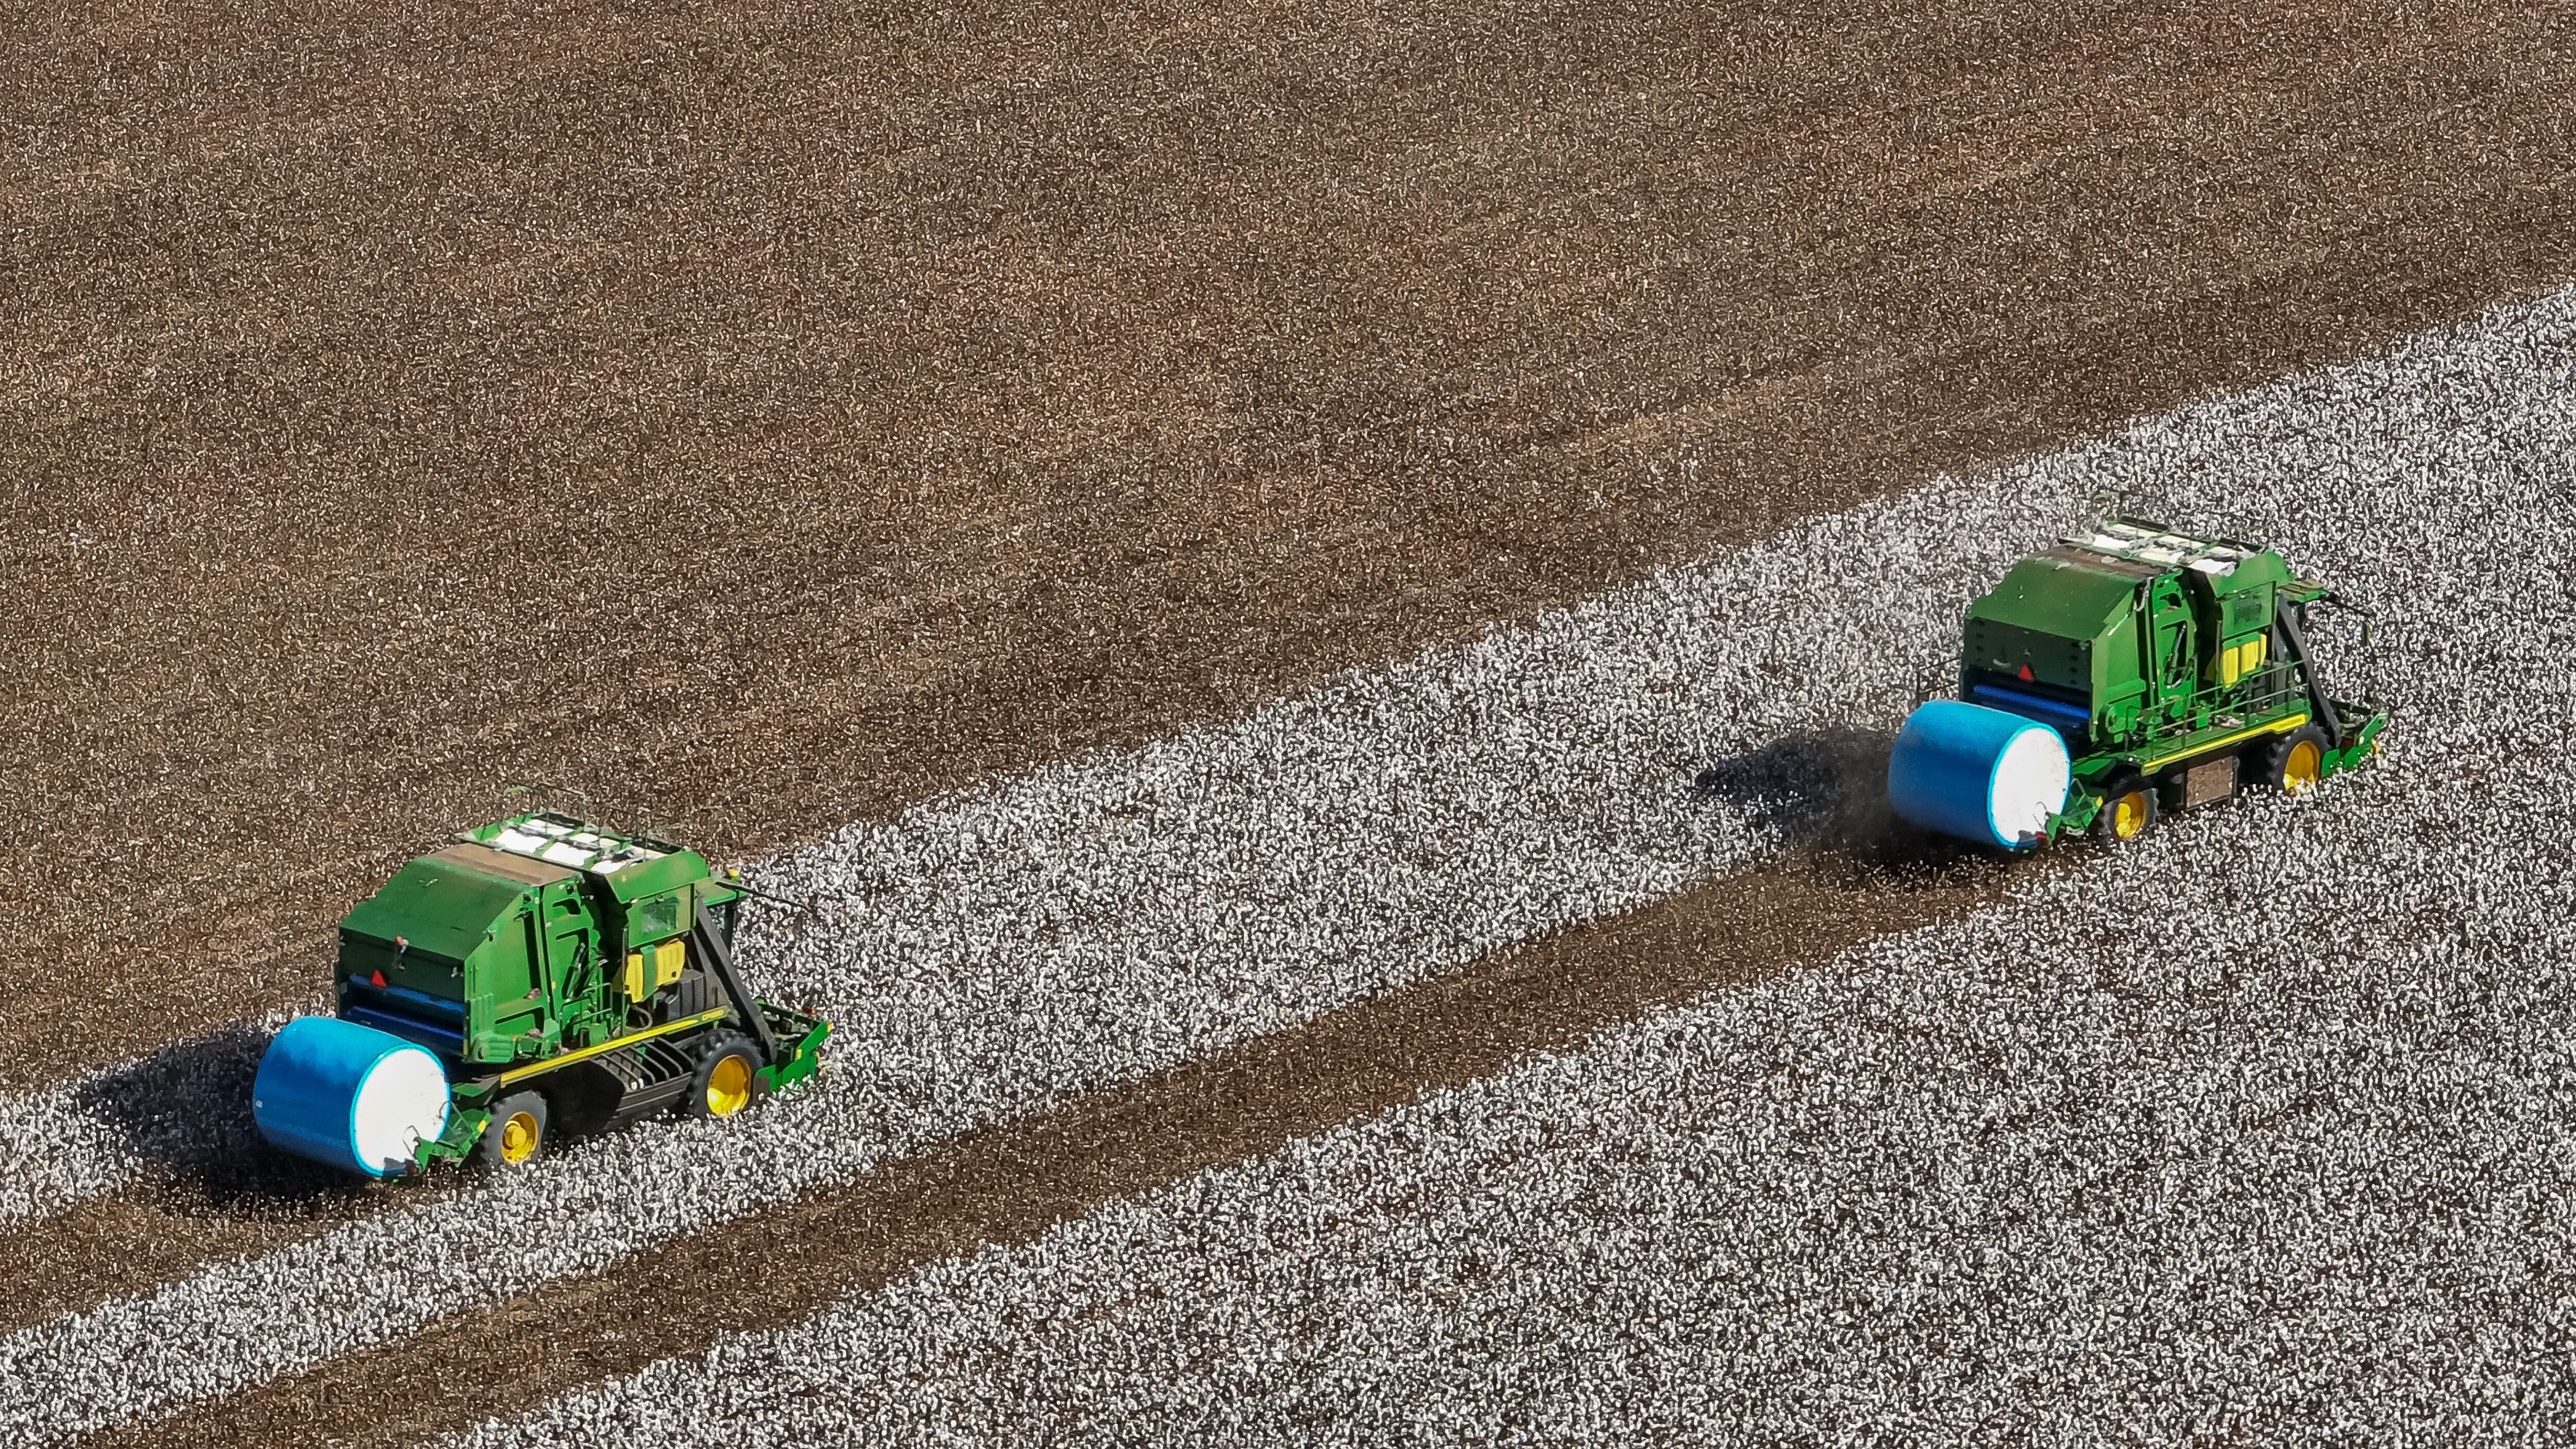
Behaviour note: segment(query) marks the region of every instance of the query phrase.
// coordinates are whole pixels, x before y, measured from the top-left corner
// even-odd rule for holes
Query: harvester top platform
[[[2266,555],[2269,551],[2234,541],[2191,537],[2133,520],[2115,518],[2085,533],[2065,538],[2067,545],[2160,570],[2181,566],[2215,576],[2233,572],[2243,562]]]
[[[647,835],[622,834],[567,816],[539,813],[517,817],[464,833],[463,840],[496,851],[597,877],[622,902],[705,877],[709,872],[703,858],[671,842]]]

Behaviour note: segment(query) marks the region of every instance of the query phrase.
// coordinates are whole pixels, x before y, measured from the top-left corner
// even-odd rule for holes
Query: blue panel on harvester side
[[[447,1055],[462,1058],[464,1038],[461,1026],[452,1027],[424,1021],[397,1011],[352,1003],[343,1007],[341,1014],[342,1019],[376,1029]]]
[[[2091,713],[2084,708],[2035,695],[1988,684],[1976,684],[1969,690],[1973,698],[1997,708],[2080,732],[2090,729]]]

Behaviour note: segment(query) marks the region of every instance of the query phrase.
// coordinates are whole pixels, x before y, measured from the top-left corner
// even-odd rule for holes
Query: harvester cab
[[[529,1161],[562,1131],[605,1129],[678,1104],[697,1115],[723,1116],[812,1073],[829,1026],[818,1017],[753,998],[732,963],[733,923],[748,888],[716,875],[701,855],[654,836],[617,834],[567,816],[532,813],[482,827],[406,865],[340,923],[335,1016],[291,1020],[272,1043],[254,1084],[254,1121],[275,1146],[371,1176],[387,1176],[463,1156],[503,1165]]]
[[[2332,698],[2306,640],[2308,610],[2337,598],[2326,586],[2295,576],[2278,552],[2120,518],[2017,564],[1966,612],[1958,698],[1925,703],[1905,722],[1890,758],[1889,800],[1899,816],[1926,829],[2011,849],[2029,849],[2066,833],[2092,830],[2115,843],[2133,839],[2161,814],[2226,799],[2250,784],[2298,792],[2375,754],[2387,715],[2376,702]]]

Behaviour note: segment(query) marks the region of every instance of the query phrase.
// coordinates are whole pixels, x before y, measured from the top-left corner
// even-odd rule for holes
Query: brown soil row
[[[1040,1118],[974,1134],[839,1190],[638,1256],[596,1277],[558,1283],[496,1308],[112,1440],[155,1445],[411,1442],[511,1412],[668,1356],[700,1353],[720,1334],[796,1323],[845,1293],[875,1287],[923,1263],[992,1243],[1018,1243],[1085,1211],[1385,1110],[1425,1092],[1480,1080],[1535,1052],[1575,1045],[1604,1027],[1713,989],[1750,984],[1825,958],[1867,937],[1955,917],[1992,900],[2014,871],[2047,868],[1959,857],[1933,868],[1892,872],[1839,859],[1745,873],[1626,917],[1587,925]],[[508,1374],[420,1372],[435,1364],[511,1364]]]
[[[0,1260],[24,1266],[24,1287],[0,1298],[0,1335],[147,1291],[217,1260],[262,1255],[360,1218],[472,1188],[473,1174],[447,1172],[425,1181],[369,1182],[261,1147],[235,1152],[170,1154],[167,1140],[152,1174],[115,1194],[82,1201],[64,1212],[0,1227]],[[1818,859],[1851,879],[1921,880],[1957,866],[1959,852],[1897,826],[1881,797],[1889,740],[1879,733],[1842,730],[1794,734],[1702,773],[1697,789],[1764,813]],[[174,1080],[201,1097],[211,1081],[233,1079],[246,1097],[259,1041],[251,1034],[226,1034],[203,1044],[165,1052],[120,1080],[108,1098],[150,1100],[154,1086]],[[1804,782],[1791,798],[1777,793],[1782,778]]]
[[[2038,446],[2199,389],[2306,365],[2576,271],[2568,19],[2498,6],[1996,4],[1962,17],[1895,0],[1380,7],[1249,4],[774,11],[687,0],[636,7],[333,6],[183,15],[138,1],[0,33],[0,770],[11,784],[8,933],[21,968],[0,983],[0,1087],[123,1056],[315,989],[332,919],[404,855],[505,806],[512,781],[731,851],[756,850],[1065,751],[1163,732],[1925,476]]]
[[[434,1196],[470,1189],[470,1180],[454,1174],[427,1182],[364,1182],[262,1148],[234,1162],[181,1164],[108,1195],[82,1200],[64,1211],[0,1228],[0,1260],[12,1264],[9,1291],[0,1295],[0,1335],[155,1289],[218,1261],[263,1255],[381,1211],[419,1205]]]
[[[10,1291],[0,1298],[0,1335],[68,1314],[85,1312],[111,1300],[145,1293],[216,1261],[257,1256],[330,1229],[338,1219],[246,1217],[223,1211],[194,1211],[157,1186],[86,1201],[62,1213],[0,1235],[0,1251],[11,1265]]]

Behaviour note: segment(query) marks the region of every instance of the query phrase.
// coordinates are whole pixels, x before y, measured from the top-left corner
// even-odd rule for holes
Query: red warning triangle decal
[[[386,987],[388,983],[381,970],[381,968],[373,972],[370,979],[373,985],[380,988]]]

